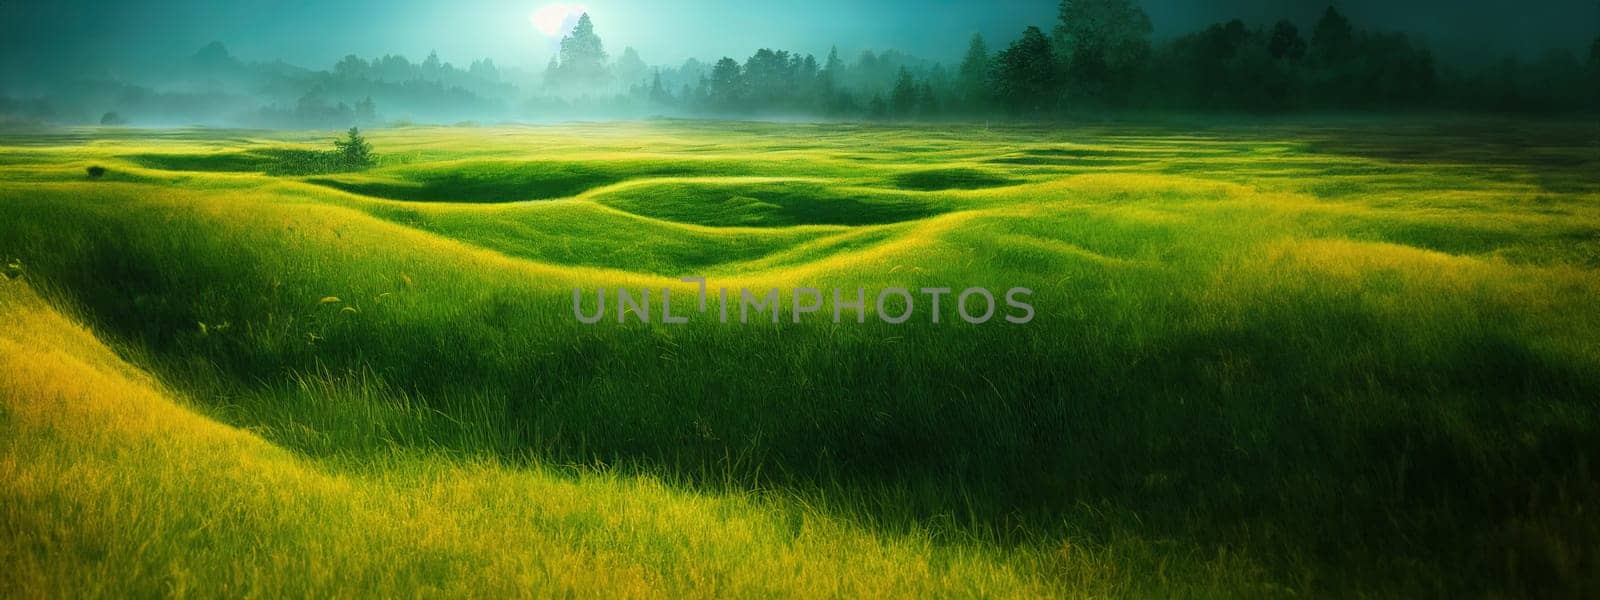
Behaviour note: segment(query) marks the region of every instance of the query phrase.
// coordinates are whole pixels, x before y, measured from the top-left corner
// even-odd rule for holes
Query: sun
[[[581,5],[557,3],[545,5],[534,11],[530,16],[530,21],[539,32],[550,37],[557,37],[563,35],[569,31],[586,9]]]

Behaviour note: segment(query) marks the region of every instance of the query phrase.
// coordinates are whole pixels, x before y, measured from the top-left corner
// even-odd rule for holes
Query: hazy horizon
[[[562,31],[540,31],[532,15],[589,12],[612,55],[633,46],[649,65],[675,65],[689,58],[712,61],[723,56],[741,58],[762,47],[822,55],[835,44],[845,54],[893,49],[936,62],[954,63],[971,33],[982,33],[993,46],[1002,46],[1030,24],[1047,30],[1055,24],[1057,3],[1049,0],[1003,0],[981,3],[936,0],[854,3],[841,0],[821,0],[798,6],[711,0],[691,0],[669,4],[605,0],[558,2],[467,0],[449,3],[407,2],[399,7],[369,0],[322,4],[304,1],[245,0],[220,6],[198,0],[169,0],[101,6],[82,0],[66,0],[49,4],[0,3],[5,80],[25,79],[32,74],[87,67],[125,67],[185,56],[214,41],[224,43],[234,55],[249,61],[282,60],[302,67],[326,68],[348,53],[366,57],[397,53],[417,61],[434,50],[446,61],[461,65],[486,57],[503,66],[539,70],[556,50]],[[1498,0],[1468,4],[1438,0],[1420,0],[1399,5],[1378,0],[1333,2],[1357,24],[1415,35],[1450,60],[1485,60],[1511,54],[1533,59],[1548,48],[1583,49],[1600,31],[1600,4],[1591,0],[1554,0],[1533,4]],[[1229,0],[1199,4],[1172,0],[1146,0],[1140,3],[1150,16],[1158,38],[1175,36],[1236,17],[1256,26],[1289,17],[1307,31],[1328,3],[1324,0]]]

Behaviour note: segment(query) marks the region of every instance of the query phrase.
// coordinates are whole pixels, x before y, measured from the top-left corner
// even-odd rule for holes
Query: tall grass
[[[1501,131],[1346,124],[1339,128],[1121,127],[931,130],[792,125],[625,124],[495,130],[401,130],[372,136],[392,166],[332,181],[220,171],[126,157],[243,152],[274,141],[128,140],[17,151],[32,174],[114,163],[128,179],[91,182],[20,175],[0,187],[0,250],[21,259],[27,279],[207,414],[339,469],[384,473],[390,452],[417,452],[429,466],[469,462],[645,477],[707,494],[756,494],[872,532],[1029,555],[1031,575],[1064,587],[1086,578],[1103,590],[1202,594],[1245,584],[1312,593],[1576,592],[1595,589],[1597,401],[1600,397],[1599,196],[1581,126],[1542,127],[1540,151],[1569,160],[1529,163],[1515,147],[1487,156],[1439,146]],[[674,298],[692,297],[678,276],[711,274],[713,287],[798,288],[1032,287],[1038,316],[1028,325],[961,323],[947,302],[940,322],[836,324],[580,324],[571,316],[571,288],[674,287]],[[660,572],[690,569],[700,558],[678,541],[625,554],[683,556]],[[1088,549],[1100,574],[1084,577],[1072,548]]]

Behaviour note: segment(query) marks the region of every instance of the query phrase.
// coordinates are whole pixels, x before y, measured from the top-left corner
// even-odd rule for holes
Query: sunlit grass
[[[923,535],[874,535],[799,502],[771,502],[746,495],[710,496],[677,490],[654,479],[596,471],[570,477],[534,468],[510,469],[492,461],[443,461],[399,448],[374,451],[353,471],[335,475],[249,434],[181,409],[154,381],[128,366],[86,332],[45,307],[22,283],[0,282],[0,315],[9,325],[0,336],[0,392],[5,420],[0,426],[0,534],[7,539],[0,552],[7,575],[0,587],[9,597],[121,595],[135,588],[172,595],[202,594],[323,596],[353,590],[380,595],[438,594],[480,596],[598,594],[613,597],[653,597],[682,595],[801,596],[1051,595],[1042,558],[967,545],[934,545]],[[352,400],[319,393],[321,401]],[[1116,583],[1092,576],[1098,586]]]
[[[1399,127],[1385,122],[1265,127],[1098,125],[1052,129],[771,124],[631,123],[473,129],[410,128],[372,133],[383,164],[369,173],[328,177],[271,176],[244,155],[320,144],[318,135],[199,131],[0,139],[0,255],[20,265],[8,293],[5,361],[6,495],[4,558],[33,590],[78,584],[301,594],[601,590],[602,595],[1250,595],[1269,592],[1402,594],[1571,592],[1594,588],[1600,380],[1600,196],[1592,124],[1514,124],[1543,143],[1485,151],[1496,128]],[[571,289],[673,287],[674,300],[693,297],[688,275],[711,275],[713,287],[835,288],[1029,286],[1039,315],[1027,326],[961,323],[947,300],[940,323],[912,322],[833,326],[828,307],[805,324],[577,324]],[[244,572],[230,559],[256,548],[296,576]],[[616,578],[584,580],[576,565],[604,565]],[[271,512],[282,502],[305,508],[300,518]],[[83,176],[91,163],[110,169],[100,181]]]

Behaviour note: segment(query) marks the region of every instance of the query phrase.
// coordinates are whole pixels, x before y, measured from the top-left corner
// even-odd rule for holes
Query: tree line
[[[351,54],[327,70],[307,70],[280,62],[243,62],[215,42],[183,62],[150,70],[139,79],[66,76],[31,95],[0,94],[0,123],[65,122],[117,124],[204,123],[286,128],[341,128],[409,120],[439,123],[580,117],[633,118],[657,115],[696,117],[785,117],[906,121],[983,118],[1047,119],[1080,112],[1130,110],[1196,110],[1270,112],[1361,110],[1443,110],[1535,112],[1600,112],[1600,37],[1581,53],[1557,48],[1534,60],[1511,57],[1489,64],[1467,65],[1438,60],[1427,46],[1403,34],[1364,27],[1330,7],[1307,29],[1287,20],[1258,25],[1232,19],[1172,39],[1154,40],[1148,15],[1132,0],[1060,0],[1057,19],[1048,28],[1028,27],[1001,45],[972,35],[960,60],[950,66],[890,50],[844,56],[834,47],[823,56],[763,47],[740,61],[728,56],[710,63],[692,59],[674,66],[650,66],[631,46],[611,56],[593,19],[584,14],[542,72],[502,67],[485,58],[459,68],[431,53],[419,63],[394,54],[367,59]]]
[[[630,47],[611,73],[593,22],[585,14],[547,70],[546,91],[571,93],[573,81],[597,90],[608,83],[626,86],[618,101],[669,113],[759,116],[781,114],[896,120],[1002,116],[1039,119],[1076,111],[1130,109],[1251,111],[1436,109],[1510,111],[1600,111],[1600,37],[1583,57],[1554,49],[1535,62],[1511,58],[1483,67],[1441,65],[1427,47],[1404,34],[1363,28],[1330,6],[1307,32],[1288,19],[1257,27],[1236,19],[1168,40],[1153,41],[1150,19],[1133,0],[1061,0],[1057,22],[1049,32],[1033,25],[996,51],[978,34],[969,39],[963,59],[953,70],[890,51],[880,55],[867,51],[848,63],[833,48],[825,59],[786,50],[760,49],[742,62],[726,56],[710,66],[691,60],[678,67],[647,70]]]

